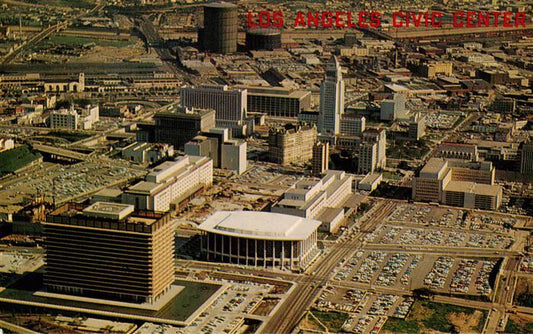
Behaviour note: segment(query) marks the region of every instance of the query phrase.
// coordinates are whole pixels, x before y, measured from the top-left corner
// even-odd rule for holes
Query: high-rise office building
[[[523,174],[533,175],[533,142],[529,142],[527,143],[522,144],[522,147],[520,151],[521,155],[520,172]]]
[[[363,137],[359,149],[359,156],[358,173],[363,174],[368,173],[372,173],[376,170],[386,167],[386,133],[384,129],[368,129],[363,133]]]
[[[353,114],[343,114],[341,118],[340,125],[340,131],[342,135],[349,136],[361,136],[365,129],[366,125],[366,118],[363,116],[357,116]]]
[[[196,136],[201,131],[206,132],[215,126],[215,111],[211,109],[196,109],[183,107],[175,112],[161,112],[154,115],[155,124],[154,129],[154,138],[156,142],[172,144],[176,148],[183,148],[184,144]]]
[[[211,52],[227,54],[228,53],[233,53],[237,51],[238,19],[238,8],[235,4],[224,2],[217,2],[204,5],[204,27],[200,30],[199,41],[204,50]]]
[[[326,67],[326,76],[320,87],[320,103],[318,125],[318,131],[323,135],[332,135],[332,136],[340,134],[340,122],[341,116],[344,112],[344,101],[345,85],[342,76],[342,69],[337,59],[334,55],[327,64]]]
[[[225,169],[232,170],[239,175],[245,172],[247,168],[247,142],[243,140],[233,139],[227,141],[222,144],[222,155],[221,168]]]
[[[412,116],[410,120],[409,127],[408,137],[413,140],[417,140],[417,141],[425,135],[425,131],[426,127],[424,118],[421,114],[417,112]]]
[[[380,117],[381,120],[390,121],[396,120],[398,118],[404,117],[405,111],[406,95],[402,93],[394,93],[393,99],[389,99],[383,100],[381,104]]]
[[[313,146],[312,169],[312,175],[320,175],[324,173],[324,172],[328,170],[329,154],[329,143],[325,142],[326,143],[318,142]]]
[[[296,90],[286,87],[263,87],[241,86],[239,87],[247,90],[247,112],[258,112],[265,113],[270,116],[279,117],[298,117],[301,111],[308,110],[311,106],[311,92],[304,90]]]
[[[246,118],[247,106],[247,89],[231,89],[227,86],[206,85],[198,87],[189,87],[181,89],[181,105],[190,108],[214,109],[216,112],[216,127],[226,127],[232,130],[235,129],[245,127],[244,119]],[[240,131],[231,132],[237,133]]]
[[[49,292],[64,293],[94,298],[100,298],[138,303],[155,302],[169,289],[174,280],[174,225],[170,214],[153,212],[149,214],[135,211],[133,205],[102,202],[97,202],[87,207],[77,204],[67,204],[57,209],[48,216],[44,226],[46,261],[44,277],[44,285]]]

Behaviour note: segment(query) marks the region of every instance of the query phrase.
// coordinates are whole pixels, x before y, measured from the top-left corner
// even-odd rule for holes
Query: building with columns
[[[204,258],[209,261],[213,261],[247,265],[257,267],[297,270],[304,269],[319,253],[317,246],[317,231],[321,221],[277,213],[250,211],[217,211],[199,226],[199,230],[203,231],[201,248]]]

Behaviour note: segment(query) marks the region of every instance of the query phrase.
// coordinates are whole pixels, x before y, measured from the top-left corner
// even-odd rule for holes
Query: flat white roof
[[[320,221],[296,216],[277,213],[253,211],[217,211],[199,226],[199,229],[208,232],[238,237],[242,237],[255,239],[278,240],[305,240],[322,225]]]
[[[104,202],[96,202],[83,210],[83,214],[87,216],[116,219],[119,220],[123,219],[134,211],[134,205],[116,203]]]

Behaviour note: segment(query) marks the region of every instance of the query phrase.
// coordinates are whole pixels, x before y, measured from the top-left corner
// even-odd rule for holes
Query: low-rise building
[[[135,142],[129,145],[122,150],[122,158],[129,161],[140,163],[147,163],[152,164],[173,156],[174,154],[174,149],[172,145],[160,143]]]
[[[434,202],[457,206],[490,210],[497,210],[501,204],[503,192],[501,187],[494,184],[495,170],[491,162],[472,162],[461,160],[456,160],[436,158],[431,158],[420,172],[419,176],[413,179],[412,196],[414,200]]]
[[[122,203],[134,205],[136,209],[142,210],[159,211],[164,212],[179,207],[182,202],[191,197],[196,193],[212,185],[213,175],[213,165],[212,160],[206,157],[192,156],[182,156],[173,161],[167,161],[153,168],[148,174],[144,180],[126,189],[123,194],[122,199]]]
[[[328,170],[323,178],[319,180],[308,179],[299,181],[286,191],[281,200],[272,207],[271,211],[274,212],[294,215],[307,218],[320,220],[322,223],[320,230],[330,232],[336,232],[344,219],[344,204],[352,196],[352,184],[353,176],[342,171]]]
[[[472,144],[454,143],[443,143],[438,146],[437,155],[439,157],[450,159],[460,159],[474,161],[479,161],[479,155],[478,151],[477,146]]]
[[[316,220],[276,213],[248,211],[217,211],[199,226],[199,230],[203,231],[201,249],[206,260],[247,265],[256,267],[298,270],[304,269],[319,253],[317,246],[317,232],[320,222]]]

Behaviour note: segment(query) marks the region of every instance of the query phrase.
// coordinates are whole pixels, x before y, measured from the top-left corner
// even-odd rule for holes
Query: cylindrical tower
[[[281,48],[281,32],[275,29],[261,28],[259,29],[251,29],[246,32],[246,48],[249,50],[272,50]]]
[[[204,6],[204,26],[201,38],[203,48],[207,51],[218,53],[233,53],[237,51],[237,43],[238,15],[237,6],[233,4],[224,2],[217,2],[215,3],[211,3]]]

